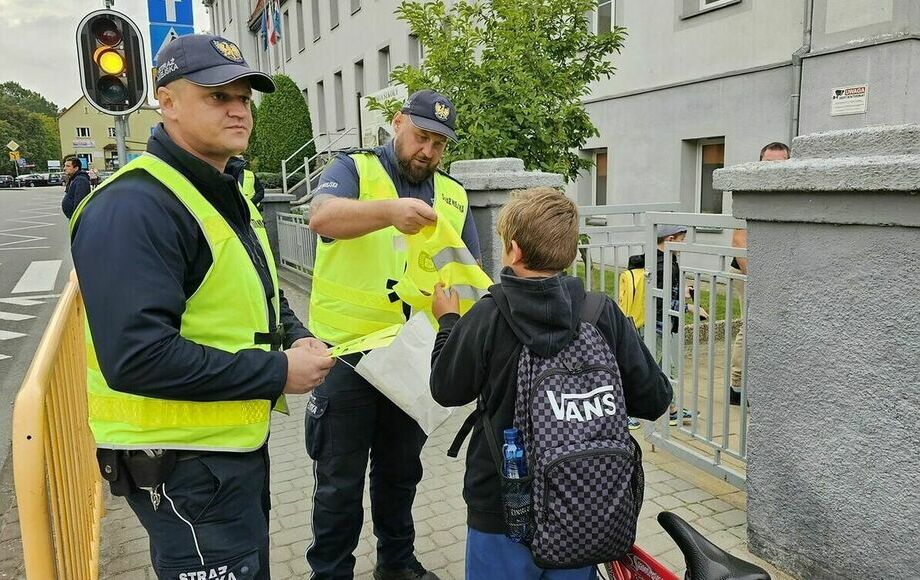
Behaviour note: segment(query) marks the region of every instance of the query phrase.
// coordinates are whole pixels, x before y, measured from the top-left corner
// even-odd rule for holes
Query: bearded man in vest
[[[269,579],[268,501],[268,442],[270,410],[285,408],[284,395],[309,393],[334,366],[325,345],[311,336],[292,312],[278,286],[274,262],[261,218],[252,203],[241,193],[235,176],[224,172],[229,158],[245,150],[252,128],[251,91],[273,92],[272,78],[249,68],[236,45],[218,36],[188,35],[168,43],[158,56],[157,97],[164,117],[148,141],[147,151],[97,187],[78,207],[71,221],[72,254],[86,308],[89,423],[97,445],[100,469],[115,495],[123,495],[149,534],[153,567],[160,579],[235,577],[239,579]]]
[[[392,289],[407,269],[405,236],[417,233],[423,228],[444,219],[459,233],[473,257],[480,259],[479,241],[463,186],[438,169],[449,139],[455,139],[456,110],[451,100],[436,92],[424,89],[411,95],[393,119],[394,138],[384,145],[368,150],[349,150],[337,156],[323,172],[311,206],[310,226],[319,236],[310,305],[309,326],[313,335],[329,344],[338,344],[405,321],[409,312]],[[426,437],[420,426],[353,370],[361,355],[351,356],[335,368],[311,396],[305,421],[307,454],[314,460],[316,485],[313,500],[313,542],[306,556],[316,579],[353,577],[354,555],[363,522],[363,486],[370,459],[370,498],[377,553],[374,577],[378,580],[436,579],[414,556],[415,533],[411,510],[422,471],[420,453]]]

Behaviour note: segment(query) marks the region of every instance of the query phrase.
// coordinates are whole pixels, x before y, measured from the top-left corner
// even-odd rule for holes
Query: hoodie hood
[[[546,358],[555,355],[571,341],[577,333],[585,291],[581,279],[561,274],[546,278],[522,278],[515,275],[511,268],[507,267],[500,272],[501,283],[491,286],[490,291],[498,308],[511,327],[517,339],[540,357]]]

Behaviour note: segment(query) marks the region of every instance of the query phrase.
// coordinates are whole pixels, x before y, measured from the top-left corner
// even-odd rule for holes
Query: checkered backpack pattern
[[[642,501],[643,483],[640,448],[629,433],[621,376],[613,351],[595,325],[607,301],[604,294],[588,293],[577,337],[553,357],[541,358],[524,346],[519,362],[514,424],[522,433],[532,477],[532,527],[529,543],[536,563],[542,568],[573,568],[619,560],[634,544],[639,509]]]

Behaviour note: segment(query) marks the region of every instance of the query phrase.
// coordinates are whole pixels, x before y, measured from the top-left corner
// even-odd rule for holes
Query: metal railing
[[[340,142],[345,137],[356,133],[356,129],[352,128],[338,133],[320,133],[303,145],[282,161],[282,190],[284,194],[296,189],[306,182],[308,193],[313,179],[321,173],[323,167],[318,167],[311,172],[309,168],[314,161],[324,155],[329,155],[333,150],[333,146]],[[308,157],[302,157],[302,163],[292,170],[288,170],[288,163],[308,147],[324,137],[328,139],[325,147]],[[303,170],[305,177],[290,187],[288,185],[288,173],[296,173]]]
[[[748,419],[746,380],[746,357],[741,353],[740,405],[729,405],[734,344],[731,336],[740,326],[744,305],[735,313],[736,298],[747,277],[729,267],[733,257],[746,257],[746,249],[730,247],[723,232],[727,228],[745,228],[745,222],[723,215],[680,213],[679,203],[629,205],[580,207],[580,234],[579,255],[569,272],[583,279],[588,290],[603,290],[616,301],[619,294],[619,274],[628,267],[629,256],[644,254],[646,284],[644,340],[652,354],[659,353],[660,364],[671,380],[678,414],[686,407],[693,416],[688,423],[670,426],[668,414],[646,431],[649,439],[675,455],[739,487],[744,486],[746,469],[746,442]],[[657,288],[657,225],[683,225],[689,230],[684,243],[666,243],[663,280],[671,280],[672,253],[681,252],[679,299],[675,310],[670,307],[670,283],[664,284],[665,292]],[[667,295],[664,315],[669,322],[657,321],[657,301]],[[678,319],[678,332],[672,335],[669,324],[672,317]],[[688,285],[696,289],[690,302],[686,297]],[[707,320],[701,316],[700,307],[710,312]],[[693,315],[684,313],[689,301]]]
[[[100,524],[104,509],[101,480],[97,466],[94,443],[87,421],[87,400],[84,325],[85,316],[76,276],[72,273],[54,312],[16,399],[13,415],[13,463],[26,575],[31,579],[55,579],[80,580],[98,578]]]
[[[667,415],[658,421],[648,437],[674,455],[707,471],[738,487],[744,487],[746,476],[746,446],[748,419],[746,376],[746,357],[743,352],[740,367],[740,405],[730,405],[730,397],[733,349],[732,333],[736,325],[734,287],[746,284],[746,276],[730,268],[732,258],[746,258],[746,249],[732,247],[723,241],[699,238],[712,235],[713,230],[745,228],[745,222],[725,215],[677,213],[647,213],[646,218],[646,264],[657,264],[657,243],[655,231],[658,225],[680,225],[689,228],[684,242],[669,242],[664,245],[663,290],[657,287],[657,267],[646,267],[646,321],[657,320],[656,300],[664,300],[662,332],[648,322],[644,328],[644,339],[651,353],[658,351],[660,340],[661,366],[672,382],[678,417],[677,426],[669,426]],[[671,298],[672,255],[680,252],[680,280],[676,310]],[[672,317],[678,320],[678,332],[674,336],[670,331]],[[688,333],[686,313],[692,311],[692,325]],[[685,421],[681,416],[683,408],[689,410],[691,418]],[[688,281],[695,290],[688,304]],[[744,318],[746,302],[740,305],[740,319]],[[708,301],[703,305],[701,296],[708,291]],[[701,308],[708,311],[708,318],[703,318]]]
[[[309,227],[309,217],[301,214],[279,213],[277,217],[277,225],[279,248],[279,263],[284,267],[312,278],[316,249],[316,235]]]
[[[653,203],[653,204],[586,206],[579,207],[580,228],[579,257],[570,269],[570,274],[583,278],[587,290],[602,290],[615,299],[619,294],[619,275],[627,267],[629,256],[644,253],[646,238],[645,214],[649,211],[667,212],[680,210],[680,203]],[[591,276],[587,276],[585,272],[591,272]]]

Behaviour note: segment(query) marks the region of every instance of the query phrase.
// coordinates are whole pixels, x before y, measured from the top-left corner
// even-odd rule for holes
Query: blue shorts
[[[503,534],[490,534],[468,528],[466,555],[466,580],[490,580],[494,579],[513,580],[596,580],[597,576],[596,566],[573,569],[555,570],[543,570],[535,564],[531,554],[526,547],[513,541]]]

